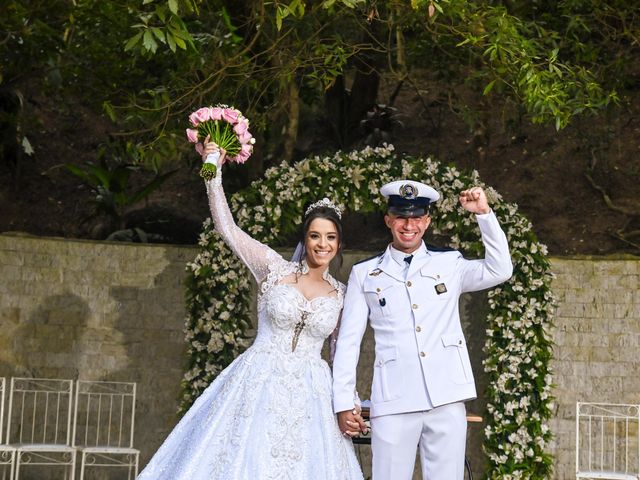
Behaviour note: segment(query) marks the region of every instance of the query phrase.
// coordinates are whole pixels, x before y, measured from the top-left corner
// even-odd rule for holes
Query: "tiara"
[[[306,209],[305,213],[305,217],[309,215],[309,213],[315,209],[319,208],[324,207],[331,209],[335,211],[340,220],[342,216],[342,212],[340,208],[328,198],[326,197],[314,203],[313,203]]]

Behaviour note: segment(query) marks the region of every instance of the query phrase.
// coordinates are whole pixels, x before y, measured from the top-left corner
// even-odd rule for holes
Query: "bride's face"
[[[306,259],[309,266],[313,268],[328,265],[338,252],[340,239],[339,235],[334,223],[330,220],[322,218],[316,218],[310,224],[305,237],[305,243]]]

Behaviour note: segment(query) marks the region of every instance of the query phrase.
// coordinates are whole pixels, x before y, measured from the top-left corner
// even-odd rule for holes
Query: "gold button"
[[[421,332],[421,328],[418,324],[418,326],[416,326],[416,332]]]
[[[412,307],[414,309],[418,309],[418,305],[417,304],[413,304]]]
[[[406,284],[409,288],[410,287],[412,286],[412,282],[411,281],[407,281]]]
[[[461,345],[462,345],[462,340],[459,340],[458,344]]]
[[[426,353],[423,351],[421,351],[420,354],[421,357],[426,357]]]
[[[379,292],[382,290],[379,288],[377,288],[376,291]]]

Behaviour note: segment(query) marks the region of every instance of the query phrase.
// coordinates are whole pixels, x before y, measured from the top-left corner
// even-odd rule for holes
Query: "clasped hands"
[[[361,409],[358,407],[353,408],[355,409],[339,412],[337,415],[339,427],[340,431],[346,436],[353,437],[358,436],[360,433],[367,434],[368,429],[361,415]]]

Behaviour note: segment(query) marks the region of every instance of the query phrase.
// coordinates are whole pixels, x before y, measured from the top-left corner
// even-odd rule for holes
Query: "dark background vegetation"
[[[228,194],[244,187],[282,159],[294,161],[310,155],[391,142],[398,152],[431,157],[464,169],[477,169],[483,181],[497,189],[507,201],[517,203],[553,255],[640,253],[640,160],[640,77],[637,18],[640,7],[624,2],[473,2],[434,2],[444,12],[411,9],[408,2],[354,2],[355,9],[338,3],[329,9],[309,6],[303,11],[278,9],[297,2],[244,2],[154,1],[145,6],[133,1],[38,2],[4,2],[0,10],[0,137],[0,230],[72,238],[112,239],[193,244],[208,213],[204,188],[197,174],[199,160],[184,137],[188,113],[201,105],[232,102],[250,118],[257,141],[255,155],[243,166],[229,166],[224,177]],[[380,248],[386,237],[377,216],[349,216],[347,247],[362,249]]]

